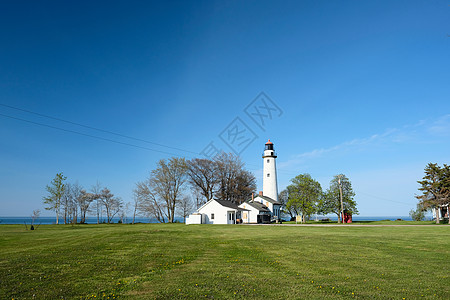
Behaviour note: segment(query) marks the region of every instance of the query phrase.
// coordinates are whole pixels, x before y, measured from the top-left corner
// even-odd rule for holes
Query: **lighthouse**
[[[276,169],[276,159],[277,157],[274,148],[273,144],[269,139],[265,146],[264,152],[262,157],[263,159],[263,195],[272,199],[278,202],[277,174]]]

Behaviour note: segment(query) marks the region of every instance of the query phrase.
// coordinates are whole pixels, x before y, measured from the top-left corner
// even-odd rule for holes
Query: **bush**
[[[424,212],[418,204],[418,206],[416,210],[411,210],[409,214],[411,218],[415,221],[423,221],[425,217],[425,213]]]

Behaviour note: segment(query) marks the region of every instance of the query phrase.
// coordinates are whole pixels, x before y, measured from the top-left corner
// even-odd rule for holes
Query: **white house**
[[[271,212],[268,207],[259,202],[255,201],[250,201],[242,203],[239,207],[246,210],[242,212],[242,222],[245,223],[266,223],[270,222],[271,218]]]
[[[275,200],[260,193],[260,194],[255,197],[253,201],[258,202],[262,204],[268,208],[270,210],[272,219],[280,219],[281,217],[281,208],[282,204],[279,202]]]
[[[235,204],[230,201],[223,200],[211,199],[197,210],[197,213],[191,214],[186,220],[186,224],[236,224],[236,219],[241,219],[241,212],[246,211],[245,209],[239,207]],[[201,218],[197,217],[201,214]]]

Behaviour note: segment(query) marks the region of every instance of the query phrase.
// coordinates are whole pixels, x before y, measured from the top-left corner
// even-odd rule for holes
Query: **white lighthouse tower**
[[[263,195],[272,199],[278,202],[277,174],[276,169],[276,159],[277,157],[274,150],[273,144],[269,139],[265,146],[264,152],[262,158],[263,156]]]

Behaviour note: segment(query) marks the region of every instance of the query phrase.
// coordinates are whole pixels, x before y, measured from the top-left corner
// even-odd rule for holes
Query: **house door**
[[[233,212],[229,211],[228,213],[227,224],[235,224],[235,212]]]

